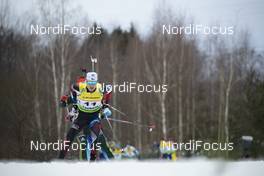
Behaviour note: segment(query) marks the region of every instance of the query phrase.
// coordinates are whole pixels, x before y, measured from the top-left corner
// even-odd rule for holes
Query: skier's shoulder
[[[103,84],[102,89],[105,94],[108,94],[112,93],[112,85],[110,84]]]
[[[86,80],[84,76],[80,76],[77,80],[75,86],[78,87],[79,90],[85,89],[86,87]]]
[[[99,91],[99,92],[104,93],[103,85],[102,84],[98,82],[97,84],[96,82],[96,86]]]
[[[79,82],[78,85],[78,87],[80,91],[84,89],[86,89],[86,83],[84,82]]]

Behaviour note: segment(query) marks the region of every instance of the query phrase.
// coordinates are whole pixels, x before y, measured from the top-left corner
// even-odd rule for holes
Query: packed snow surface
[[[179,160],[173,162],[169,161],[121,161],[95,162],[95,163],[67,161],[38,162],[9,161],[0,161],[0,176],[49,176],[53,175],[60,176],[60,175],[67,176],[79,176],[83,175],[106,176],[177,176],[264,176],[264,161],[226,161],[216,160],[194,159],[188,160]]]

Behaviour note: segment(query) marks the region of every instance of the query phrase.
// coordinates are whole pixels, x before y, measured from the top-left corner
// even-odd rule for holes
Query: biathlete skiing
[[[111,159],[114,157],[112,153],[107,145],[105,137],[102,130],[101,121],[100,123],[101,118],[110,116],[111,112],[109,108],[104,104],[108,104],[109,97],[109,93],[98,81],[98,76],[96,72],[88,72],[84,81],[81,81],[72,85],[70,95],[62,96],[61,101],[61,106],[65,107],[73,103],[73,108],[70,114],[75,111],[71,118],[76,114],[76,118],[72,121],[72,125],[67,134],[66,139],[66,144],[64,150],[60,150],[59,157],[61,159],[65,158],[66,155],[69,148],[76,136],[83,128],[87,126],[94,135],[92,135],[96,137],[91,138],[88,144],[92,144],[95,141],[100,144],[101,149],[107,159]]]

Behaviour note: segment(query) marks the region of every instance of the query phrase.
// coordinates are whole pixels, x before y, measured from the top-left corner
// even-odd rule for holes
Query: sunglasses
[[[87,84],[92,86],[96,85],[97,82],[95,81],[86,81]]]

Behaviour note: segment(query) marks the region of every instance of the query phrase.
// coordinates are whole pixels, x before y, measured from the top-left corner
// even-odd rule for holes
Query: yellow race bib
[[[88,92],[86,87],[86,83],[82,82],[79,84],[80,95],[77,96],[77,105],[80,111],[82,111],[88,113],[92,113],[97,111],[101,109],[102,105],[102,101],[103,97],[102,87],[101,84],[97,83],[96,86],[96,90],[93,92]]]

